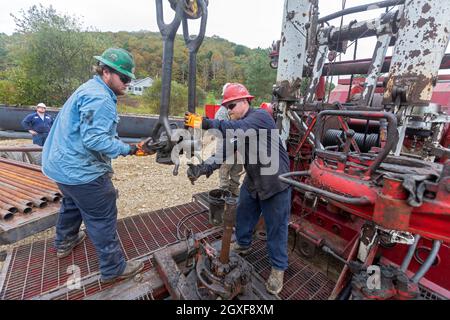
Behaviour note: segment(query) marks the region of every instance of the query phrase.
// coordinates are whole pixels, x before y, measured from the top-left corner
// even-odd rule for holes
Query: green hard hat
[[[94,56],[95,59],[117,71],[123,74],[132,78],[132,79],[136,79],[134,73],[135,69],[135,65],[134,60],[132,54],[125,50],[120,48],[109,48],[103,52],[102,56]]]

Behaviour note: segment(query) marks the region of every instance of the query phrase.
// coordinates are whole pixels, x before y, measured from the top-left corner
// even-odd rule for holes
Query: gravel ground
[[[218,187],[219,182],[218,170],[210,178],[201,177],[193,186],[187,178],[186,172],[187,166],[184,158],[180,167],[178,176],[173,176],[172,171],[174,166],[161,165],[156,163],[156,155],[144,157],[120,157],[112,162],[115,173],[112,180],[119,193],[119,197],[117,202],[118,208],[118,218],[122,218],[142,213],[156,210],[161,208],[174,206],[192,201],[192,194],[207,191]],[[54,227],[43,232],[36,234],[14,244],[6,246],[0,246],[0,252],[4,250],[8,250],[18,246],[48,237],[54,236]],[[20,145],[29,144],[31,140],[1,140],[0,145]],[[205,151],[201,157],[205,158],[210,154],[214,148],[214,142],[206,138]]]

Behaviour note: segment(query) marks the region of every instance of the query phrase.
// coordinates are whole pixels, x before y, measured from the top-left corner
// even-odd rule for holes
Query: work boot
[[[77,238],[70,243],[66,248],[62,249],[57,249],[57,258],[61,259],[69,255],[75,247],[81,243],[86,237],[86,235],[84,231],[80,231],[77,236]]]
[[[271,268],[271,273],[266,283],[266,290],[270,293],[274,295],[280,293],[283,287],[283,285],[284,271]]]
[[[251,246],[247,246],[247,247],[239,245],[237,242],[235,242],[231,244],[231,250],[240,255],[244,256],[249,254],[251,250]]]
[[[110,283],[118,280],[127,279],[133,277],[137,274],[142,271],[144,267],[144,263],[143,262],[135,261],[129,261],[126,263],[126,267],[121,275],[108,279],[101,279],[101,283]]]

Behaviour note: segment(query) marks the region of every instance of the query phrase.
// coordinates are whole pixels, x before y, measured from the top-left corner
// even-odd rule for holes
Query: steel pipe
[[[36,171],[42,173],[41,168],[41,166],[36,165],[10,159],[2,158],[0,158],[0,163],[3,163],[13,165],[17,167],[19,167]]]
[[[57,201],[60,199],[60,195],[56,193],[52,193],[52,191],[29,185],[26,186],[19,182],[12,180],[11,179],[6,177],[0,176],[0,182],[4,184],[9,186],[13,186],[22,191],[25,191],[31,194],[37,194],[42,195],[42,196],[41,200],[45,200],[55,202],[53,201]]]
[[[9,190],[7,191],[3,190],[5,189],[0,189],[0,196],[4,202],[8,201],[16,205],[16,204],[23,205],[28,207],[32,207],[33,205],[32,201],[26,198],[20,197],[22,196],[13,195]]]
[[[0,152],[42,152],[42,147],[26,147],[4,146],[5,147],[0,147]]]
[[[9,184],[0,181],[0,187],[7,188],[8,191],[11,191],[16,192],[22,194],[31,198],[34,198],[38,200],[45,201],[49,201],[44,196],[40,196],[39,193],[34,192],[30,192],[28,191]]]
[[[405,273],[413,257],[419,241],[421,237],[421,236],[417,234],[414,238],[414,243],[410,246],[406,255],[401,265],[400,270]]]
[[[30,170],[22,168],[18,168],[14,166],[9,167],[5,166],[0,165],[0,172],[8,172],[11,174],[25,178],[39,183],[45,187],[50,189],[54,189],[57,190],[57,185],[46,177],[41,173],[40,172],[37,176],[35,172],[30,172]]]
[[[49,188],[45,186],[43,186],[43,184],[38,181],[37,182],[33,180],[28,179],[14,174],[12,174],[9,172],[5,172],[4,170],[0,170],[0,173],[4,176],[6,176],[10,178],[19,182],[24,183],[28,185],[32,185],[35,187],[41,188],[50,192],[57,194],[60,192],[58,189],[54,188]]]
[[[307,191],[311,192],[323,197],[339,202],[354,205],[367,205],[372,203],[368,198],[363,196],[358,198],[352,197],[348,197],[333,193],[320,188],[314,187],[305,183],[303,183],[288,178],[291,177],[309,177],[310,175],[309,171],[299,171],[297,172],[291,172],[280,175],[279,179],[287,184],[295,187],[301,189],[299,190]]]
[[[229,257],[231,241],[233,231],[233,227],[235,223],[236,208],[237,204],[237,198],[230,197],[225,199],[224,223],[224,230],[222,238],[222,244],[219,261],[223,264],[229,264]]]
[[[323,68],[322,75],[325,76],[329,75],[332,76],[340,75],[363,74],[367,74],[371,66],[372,59],[359,59],[361,60],[347,61],[337,62],[333,62],[325,64]],[[385,57],[380,73],[384,73],[389,72],[391,63],[392,57]],[[440,65],[440,69],[450,69],[450,54],[445,54],[442,60]]]
[[[400,5],[404,4],[405,0],[388,0],[386,1],[382,1],[358,6],[342,10],[326,16],[319,19],[318,22],[319,24],[322,23],[332,20],[336,18],[355,13],[371,10],[383,8]]]
[[[36,195],[32,196],[28,195],[16,190],[13,188],[5,187],[4,185],[0,185],[0,192],[3,192],[7,194],[9,193],[12,197],[26,201],[31,201],[34,206],[39,208],[43,208],[47,205],[46,201],[36,197]]]
[[[8,196],[4,196],[4,195],[0,193],[0,202],[2,202],[5,204],[14,206],[18,211],[26,214],[31,212],[32,210],[32,203],[30,202],[27,203],[30,205],[26,205],[22,203],[16,202],[18,201],[13,200]]]
[[[19,211],[18,210],[15,206],[8,203],[6,203],[0,200],[0,209],[11,212],[11,213],[15,213]]]
[[[3,210],[0,210],[0,220],[11,220],[9,219],[13,218],[14,214],[12,212]]]

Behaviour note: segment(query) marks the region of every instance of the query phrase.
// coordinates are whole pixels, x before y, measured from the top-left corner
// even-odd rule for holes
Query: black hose
[[[424,263],[413,277],[411,280],[412,282],[418,284],[421,279],[428,271],[434,262],[436,258],[440,248],[442,241],[434,240],[432,249],[429,255]]]
[[[350,296],[352,292],[352,283],[351,279],[350,279],[347,284],[341,292],[336,299],[337,300],[349,300]]]
[[[176,230],[177,239],[181,241],[186,240],[186,237],[182,237],[181,234],[180,230],[186,221],[198,215],[205,213],[208,210],[203,210],[201,211],[192,213],[185,216],[177,223]]]

